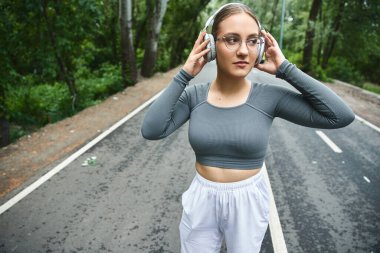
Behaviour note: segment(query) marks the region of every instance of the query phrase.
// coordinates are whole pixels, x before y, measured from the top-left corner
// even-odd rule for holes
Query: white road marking
[[[270,208],[269,219],[269,224],[271,237],[272,241],[273,249],[275,253],[288,253],[287,249],[280,221],[275,202],[270,182],[265,163],[263,165],[263,170],[265,179],[269,187],[271,198]]]
[[[316,132],[322,139],[334,152],[338,153],[342,153],[342,150],[332,141],[321,131],[317,130]]]
[[[369,122],[357,115],[354,116],[357,118],[357,119],[365,124],[378,132],[380,132],[380,128],[373,124]]]
[[[368,182],[369,183],[372,181],[368,180],[370,179],[365,176],[363,176],[364,180]]]
[[[107,136],[135,115],[142,110],[158,97],[163,91],[161,91],[149,100],[137,108],[122,119],[91,141],[79,150],[70,156],[58,165],[23,190],[5,203],[0,206],[0,215],[6,211],[14,205],[32,192],[63,169],[72,162]]]

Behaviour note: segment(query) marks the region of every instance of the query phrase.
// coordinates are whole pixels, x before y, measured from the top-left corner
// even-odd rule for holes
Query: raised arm
[[[275,116],[283,118],[297,124],[309,127],[322,128],[340,128],[348,125],[354,120],[355,116],[351,109],[347,106],[345,102],[331,90],[323,84],[301,71],[294,65],[285,60],[281,65],[276,74],[276,76],[285,80],[297,89],[301,94],[288,90],[278,103],[275,112]]]
[[[141,130],[141,132],[144,138],[152,140],[162,139],[172,133],[187,121],[190,115],[190,106],[185,88],[191,79],[199,73],[206,63],[203,57],[209,50],[206,46],[209,40],[202,41],[206,32],[199,33],[199,35],[188,58],[180,72],[173,78],[173,80],[165,90],[149,108],[144,118]]]
[[[279,101],[275,109],[274,115],[285,119],[297,124],[310,127],[321,128],[338,128],[343,127],[349,124],[354,120],[355,116],[351,109],[343,102],[343,100],[327,87],[325,85],[299,70],[296,66],[288,62],[285,58],[274,37],[267,32],[261,31],[266,43],[265,50],[266,62],[262,64],[258,64],[257,68],[268,73],[276,75],[276,77],[284,79],[297,89],[301,94],[295,92],[289,89],[283,88],[285,93]]]
[[[162,94],[157,98],[149,108],[144,118],[141,130],[143,137],[150,140],[154,140],[161,139],[169,135],[186,122],[190,114],[190,109],[188,104],[186,91],[183,91],[193,77],[181,69],[181,71],[174,77],[172,81]]]

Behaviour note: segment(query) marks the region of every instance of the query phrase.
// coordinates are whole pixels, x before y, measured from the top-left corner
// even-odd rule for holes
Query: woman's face
[[[224,74],[235,77],[244,77],[248,75],[255,63],[258,53],[258,45],[252,47],[252,41],[259,36],[259,28],[254,18],[243,12],[241,13],[235,14],[228,17],[219,23],[217,35],[216,48],[217,53],[216,57],[218,69],[218,73],[221,72]],[[227,40],[233,43],[240,38],[243,43],[235,49],[231,49],[226,46]],[[245,43],[248,39],[249,43]],[[247,46],[250,42],[251,46]]]

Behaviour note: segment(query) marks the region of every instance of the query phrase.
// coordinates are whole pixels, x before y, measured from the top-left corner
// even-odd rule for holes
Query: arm
[[[274,116],[280,117],[300,125],[318,128],[338,128],[343,127],[349,124],[354,120],[355,116],[351,109],[332,91],[320,82],[305,74],[294,65],[289,63],[285,58],[274,37],[267,32],[261,31],[266,41],[265,48],[266,63],[258,64],[256,68],[271,74],[276,74],[276,76],[285,80],[295,87],[301,94],[296,93],[288,89],[284,89],[284,96],[279,100],[274,112]]]
[[[144,138],[152,140],[162,139],[172,133],[187,121],[190,115],[190,107],[187,94],[185,88],[191,79],[198,74],[207,62],[202,58],[210,49],[205,47],[209,42],[209,40],[203,40],[205,32],[199,33],[199,35],[188,58],[180,72],[175,77],[168,87],[150,107],[144,118],[141,131]]]
[[[181,69],[181,71],[174,77],[172,81],[162,94],[156,99],[150,107],[144,118],[141,130],[143,137],[150,140],[154,140],[161,139],[169,135],[181,126],[188,120],[190,113],[190,108],[188,104],[186,91],[183,91],[193,77]]]
[[[327,87],[318,81],[304,73],[294,65],[285,60],[280,66],[275,76],[285,80],[302,93],[298,94],[290,90],[280,99],[275,110],[275,116],[283,118],[297,124],[309,127],[322,128],[340,128],[348,125],[354,120],[355,116],[351,109],[345,104],[343,100]]]

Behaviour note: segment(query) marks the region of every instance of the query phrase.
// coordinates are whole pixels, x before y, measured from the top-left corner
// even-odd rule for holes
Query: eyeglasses
[[[238,49],[241,45],[242,44],[242,40],[239,36],[233,35],[227,35],[218,38],[215,40],[223,40],[227,48],[234,51]],[[257,45],[261,43],[259,37],[252,37],[246,40],[245,41],[246,45],[248,49],[252,50],[256,49]]]

